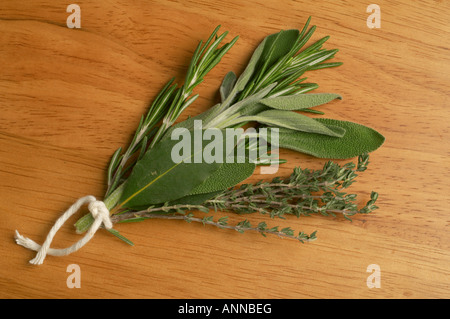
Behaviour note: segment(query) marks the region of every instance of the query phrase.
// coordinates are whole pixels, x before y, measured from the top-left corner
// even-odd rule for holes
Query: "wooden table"
[[[381,28],[368,28],[367,1],[214,1],[76,1],[81,10],[81,28],[67,28],[67,1],[2,1],[0,8],[0,201],[2,209],[0,227],[0,298],[450,298],[449,209],[450,143],[449,122],[450,114],[449,1],[377,1],[381,11]],[[117,229],[136,244],[132,248],[101,229],[82,250],[66,257],[48,257],[42,266],[28,264],[34,253],[16,245],[13,238],[15,229],[41,243],[57,218],[78,198],[90,194],[101,198],[105,191],[105,169],[114,150],[128,142],[140,118],[163,84],[172,76],[182,79],[198,40],[205,39],[218,23],[231,32],[227,39],[240,34],[239,41],[196,91],[202,96],[179,119],[204,111],[218,100],[218,88],[224,75],[230,70],[240,73],[254,48],[264,37],[281,29],[301,28],[309,15],[317,28],[314,40],[330,34],[326,48],[340,48],[336,60],[345,62],[342,67],[309,73],[309,80],[320,84],[319,92],[340,92],[345,100],[321,107],[328,117],[349,120],[373,127],[387,137],[384,146],[372,154],[369,169],[360,175],[350,190],[358,195],[358,204],[364,205],[373,189],[379,192],[378,210],[369,215],[355,216],[352,223],[342,218],[310,217],[268,221],[308,232],[318,230],[318,240],[308,244],[251,233],[245,234],[177,221],[152,220],[140,223],[115,225]],[[295,166],[320,168],[326,161],[282,149],[282,157],[289,160],[276,174],[287,177]],[[73,223],[85,210],[69,220],[55,237],[54,247],[67,247],[81,237],[74,232]],[[68,268],[72,263],[80,266],[81,288],[67,288]],[[368,288],[367,279],[373,274],[368,265],[379,265],[380,288]],[[251,221],[266,220],[259,216],[250,216]],[[263,178],[256,173],[249,181]]]

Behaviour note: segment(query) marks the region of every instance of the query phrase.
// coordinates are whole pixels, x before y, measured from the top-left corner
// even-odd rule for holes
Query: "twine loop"
[[[16,230],[15,233],[15,237],[16,243],[31,250],[37,251],[36,257],[29,261],[31,262],[29,263],[38,265],[43,263],[44,260],[47,255],[58,256],[63,256],[68,255],[78,250],[86,244],[91,239],[102,224],[103,224],[106,229],[112,229],[112,223],[110,217],[110,213],[103,201],[97,201],[94,196],[86,196],[79,199],[57,220],[47,236],[46,240],[42,246],[30,239],[23,236]],[[50,248],[50,245],[57,232],[66,221],[85,204],[88,204],[88,208],[94,219],[94,222],[84,237],[70,247],[62,249],[56,249]]]

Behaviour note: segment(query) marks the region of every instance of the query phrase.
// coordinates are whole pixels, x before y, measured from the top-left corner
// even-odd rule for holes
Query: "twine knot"
[[[110,217],[110,213],[103,201],[97,201],[95,197],[91,196],[86,196],[79,199],[57,220],[47,236],[46,240],[42,246],[30,239],[23,236],[22,237],[16,229],[15,234],[16,243],[31,250],[37,251],[36,257],[29,262],[33,264],[42,264],[46,256],[46,255],[59,256],[63,256],[68,255],[78,250],[82,247],[93,237],[95,233],[102,224],[103,224],[107,230],[112,228],[112,223]],[[69,247],[64,249],[54,249],[49,247],[56,233],[60,228],[81,206],[87,204],[88,204],[88,208],[94,219],[93,223],[89,230],[87,231],[85,236],[76,243]]]
[[[94,219],[101,218],[102,222],[106,229],[108,229],[112,228],[112,223],[110,219],[110,213],[103,201],[99,201],[95,200],[88,205],[88,208]]]

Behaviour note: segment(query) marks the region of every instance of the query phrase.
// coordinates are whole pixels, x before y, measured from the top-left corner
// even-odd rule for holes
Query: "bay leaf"
[[[235,160],[231,163],[224,163],[219,169],[214,172],[201,184],[193,189],[189,195],[175,200],[168,203],[168,206],[182,204],[199,205],[223,192],[223,191],[235,186],[249,177],[255,172],[256,164],[246,161],[240,164],[235,156]]]
[[[218,169],[209,176],[206,180],[196,187],[191,191],[190,195],[209,193],[220,191],[233,187],[249,177],[254,173],[256,167],[255,163],[251,163],[247,161],[243,163],[234,162],[232,163],[225,163]]]
[[[172,160],[172,148],[181,141],[175,140],[167,139],[158,143],[143,156],[135,165],[130,175],[125,183],[122,194],[118,202],[118,206],[125,208],[130,208],[148,206],[155,204],[162,203],[177,199],[190,194],[193,189],[207,179],[207,177],[220,167],[225,160],[225,155],[221,162],[206,163],[204,160],[195,164],[194,157],[202,152],[207,143],[202,140],[202,144],[200,148],[196,148],[194,144],[195,137],[195,131],[190,134],[191,151],[181,155],[183,161],[176,163]]]

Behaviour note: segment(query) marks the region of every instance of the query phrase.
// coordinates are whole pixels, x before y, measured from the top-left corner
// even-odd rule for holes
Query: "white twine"
[[[46,240],[42,246],[30,239],[23,236],[22,237],[16,229],[15,234],[16,243],[31,250],[37,251],[36,257],[29,262],[36,265],[42,264],[46,256],[46,255],[59,256],[63,256],[68,255],[78,250],[86,244],[94,235],[103,222],[106,229],[112,228],[112,223],[110,219],[110,213],[103,201],[97,201],[95,197],[91,196],[86,196],[79,199],[57,220],[47,236]],[[49,247],[55,235],[62,225],[84,204],[89,204],[88,209],[94,218],[94,222],[84,237],[70,247],[63,249],[54,249]]]

